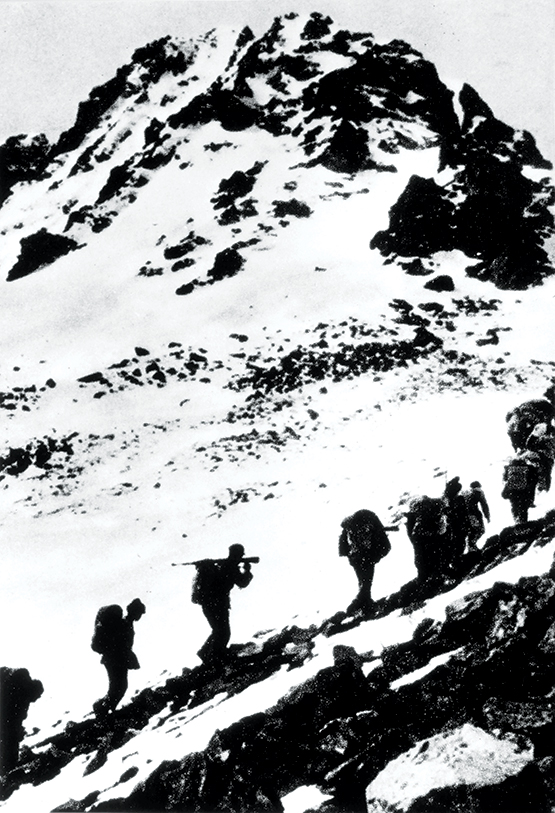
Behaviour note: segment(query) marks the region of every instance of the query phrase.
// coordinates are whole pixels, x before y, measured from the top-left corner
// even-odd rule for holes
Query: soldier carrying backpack
[[[507,430],[511,443],[515,451],[521,451],[525,449],[528,437],[538,423],[546,423],[550,428],[555,417],[555,385],[551,385],[543,394],[542,398],[534,399],[523,403],[509,411],[506,416]]]
[[[517,454],[505,467],[503,477],[504,486],[500,496],[509,500],[515,525],[528,521],[528,510],[534,505],[536,487],[538,482],[539,472],[537,454],[528,451]]]
[[[197,573],[193,583],[192,602],[200,605],[211,628],[211,634],[198,652],[199,656],[204,663],[220,664],[225,659],[227,647],[231,636],[230,623],[230,593],[234,585],[244,589],[252,581],[251,562],[258,562],[258,557],[245,558],[242,544],[231,544],[227,559],[212,560],[208,559],[195,562]]]
[[[449,538],[449,532],[448,519],[444,502],[441,498],[432,498],[425,495],[411,500],[406,517],[406,526],[407,534],[414,548],[414,560],[419,580],[423,582],[445,575]]]
[[[343,520],[341,524],[342,530],[339,541],[339,556],[347,556],[357,576],[359,588],[358,593],[347,609],[347,612],[362,610],[367,611],[371,609],[373,602],[371,595],[371,590],[376,564],[390,552],[391,545],[385,529],[377,515],[372,511],[365,509],[361,509]]]
[[[538,482],[538,491],[548,491],[551,486],[552,472],[555,460],[555,434],[552,426],[546,423],[538,423],[531,432],[526,443],[526,450],[535,453],[537,456],[539,473]]]
[[[44,690],[42,682],[31,678],[29,671],[25,668],[14,668],[2,666],[0,670],[0,781],[10,771],[18,766],[20,743],[25,733],[23,722],[27,716],[30,704],[38,700],[42,695]]]
[[[458,577],[462,558],[465,552],[467,538],[471,530],[471,524],[466,501],[462,493],[462,486],[458,475],[447,482],[444,491],[443,498],[447,519],[449,539],[448,544],[443,548],[444,558],[444,571],[446,575]]]
[[[136,655],[132,650],[134,639],[134,622],[140,619],[147,609],[140,599],[136,598],[127,607],[127,615],[123,617],[123,611],[120,605],[110,605],[100,608],[95,619],[95,624],[91,647],[94,651],[102,655],[101,662],[105,667],[108,675],[109,685],[106,696],[98,701],[93,706],[94,710],[97,715],[113,712],[124,695],[128,686],[128,670],[141,668]]]

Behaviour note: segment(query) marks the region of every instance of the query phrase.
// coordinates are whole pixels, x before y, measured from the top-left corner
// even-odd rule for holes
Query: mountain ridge
[[[91,182],[87,180],[88,203],[67,196],[61,213],[69,216],[60,233],[38,230],[21,240],[19,261],[8,272],[8,279],[18,279],[83,244],[79,241],[107,228],[123,205],[132,204],[156,171],[179,159],[176,151],[187,153],[187,132],[217,121],[225,132],[236,133],[255,128],[286,139],[301,153],[308,168],[320,165],[340,174],[355,174],[365,170],[395,171],[389,157],[401,150],[440,146],[439,171],[473,161],[477,168],[460,169],[451,183],[435,191],[452,208],[449,198],[464,196],[468,211],[477,191],[482,198],[494,172],[501,192],[489,198],[475,214],[457,211],[461,224],[499,212],[499,222],[492,221],[489,230],[495,232],[495,240],[480,233],[472,241],[458,236],[463,227],[451,225],[452,213],[434,214],[437,204],[429,196],[424,205],[433,229],[445,235],[434,241],[424,239],[424,253],[459,247],[481,262],[479,276],[513,289],[539,283],[549,271],[538,237],[553,235],[553,219],[547,207],[553,203],[553,192],[545,181],[533,181],[521,175],[524,165],[547,170],[552,166],[542,158],[530,133],[519,133],[498,121],[473,89],[464,84],[459,99],[463,112],[460,123],[453,104],[453,93],[440,81],[435,67],[407,44],[397,40],[379,46],[369,34],[352,35],[336,26],[331,19],[315,13],[305,18],[292,14],[276,19],[267,33],[255,40],[251,31],[229,32],[220,44],[214,31],[190,43],[174,43],[168,36],[134,52],[133,61],[117,72],[113,80],[96,89],[80,107],[74,126],[60,136],[48,159],[58,170],[47,192],[72,186],[70,178],[94,171],[96,190],[91,199]],[[514,249],[518,257],[499,261],[499,243],[514,227],[508,218],[505,196],[511,192],[516,201],[512,220],[520,222],[527,211],[527,229]],[[246,190],[236,189],[242,207],[221,223],[243,222],[257,214],[256,203]],[[420,254],[395,240],[395,209],[388,243],[374,236],[372,244],[388,253]],[[0,162],[10,171],[17,162],[17,143],[0,147]],[[142,145],[138,138],[141,108],[154,102],[159,117],[147,112]],[[83,149],[77,160],[69,158],[101,124],[109,129]],[[202,91],[197,92],[198,74],[188,77],[196,63],[212,71],[201,81]],[[44,145],[35,140],[36,162],[44,172]],[[512,268],[527,250],[530,273]],[[182,98],[193,84],[193,91],[184,105]],[[22,146],[22,160],[33,148]],[[414,207],[409,181],[406,193]],[[9,145],[16,151],[10,164]],[[191,161],[180,164],[185,174]],[[170,83],[162,93],[161,79]],[[116,124],[130,117],[126,127]]]

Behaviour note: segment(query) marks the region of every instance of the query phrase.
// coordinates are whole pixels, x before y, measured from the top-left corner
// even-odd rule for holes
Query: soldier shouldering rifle
[[[192,601],[200,606],[211,628],[211,634],[197,653],[204,664],[216,665],[222,663],[226,657],[228,644],[231,636],[230,625],[230,593],[234,585],[245,589],[252,580],[251,563],[259,563],[259,557],[245,557],[244,547],[240,544],[234,544],[229,547],[228,557],[224,559],[205,559],[182,563],[172,563],[173,566],[195,566],[197,570],[193,584]]]

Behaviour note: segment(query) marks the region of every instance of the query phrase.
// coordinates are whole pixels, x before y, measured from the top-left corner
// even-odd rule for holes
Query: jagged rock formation
[[[389,255],[417,258],[457,248],[476,261],[468,273],[504,288],[526,288],[551,273],[542,244],[553,231],[553,218],[548,208],[553,193],[548,179],[530,175],[530,170],[550,168],[537,149],[533,137],[500,122],[472,88],[465,84],[459,96],[463,120],[458,119],[451,92],[441,81],[434,66],[402,40],[378,45],[370,33],[352,33],[338,28],[330,18],[315,13],[305,18],[292,13],[277,19],[265,34],[257,39],[249,28],[231,35],[212,32],[194,41],[177,41],[166,37],[137,50],[130,62],[79,106],[76,122],[51,146],[40,136],[30,140],[18,135],[0,147],[0,167],[6,204],[17,206],[18,191],[34,184],[51,204],[40,230],[20,233],[11,251],[8,280],[15,280],[90,242],[94,234],[109,228],[122,209],[135,202],[156,176],[171,173],[173,185],[178,166],[184,184],[199,161],[199,133],[219,127],[230,136],[226,141],[202,144],[205,151],[233,150],[242,134],[253,131],[264,135],[258,160],[221,181],[212,200],[217,225],[242,224],[251,236],[239,244],[253,247],[278,225],[288,225],[290,217],[311,217],[311,206],[297,195],[271,202],[261,192],[277,160],[265,158],[263,143],[270,153],[280,153],[309,180],[311,169],[324,168],[350,182],[366,172],[397,171],[393,157],[410,150],[439,149],[436,177],[413,176],[391,212],[390,228],[372,237],[371,246]],[[167,245],[144,263],[145,276],[163,275],[172,247]],[[215,268],[200,283],[221,279],[239,270],[246,260],[243,255],[232,271]],[[189,245],[187,258],[171,265],[172,272],[195,265],[198,245]],[[191,293],[200,284],[198,275],[180,286],[178,294]],[[240,251],[240,246],[228,237],[215,253]],[[29,256],[39,251],[42,262]]]
[[[5,201],[14,185],[23,181],[31,181],[40,178],[45,171],[51,157],[51,146],[44,134],[32,137],[22,135],[9,137],[0,147],[0,205]]]
[[[555,200],[549,178],[523,172],[524,167],[542,170],[550,169],[551,165],[542,158],[528,133],[517,133],[497,119],[473,88],[465,84],[458,98],[464,113],[457,150],[451,162],[454,171],[443,180],[413,176],[391,211],[389,228],[375,235],[370,245],[386,254],[396,253],[405,257],[425,257],[437,251],[460,250],[479,261],[467,269],[469,275],[494,282],[499,288],[520,289],[540,283],[552,270],[542,243],[553,231],[553,218],[548,208]]]

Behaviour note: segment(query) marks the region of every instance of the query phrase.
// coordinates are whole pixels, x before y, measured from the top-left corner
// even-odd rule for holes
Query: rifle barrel
[[[226,559],[208,559],[198,560],[187,562],[183,562],[171,563],[171,566],[197,566],[206,562],[211,562],[222,563],[228,561],[227,557]],[[238,564],[242,562],[254,563],[258,563],[260,561],[260,557],[256,556],[249,557],[244,557],[237,562]]]

